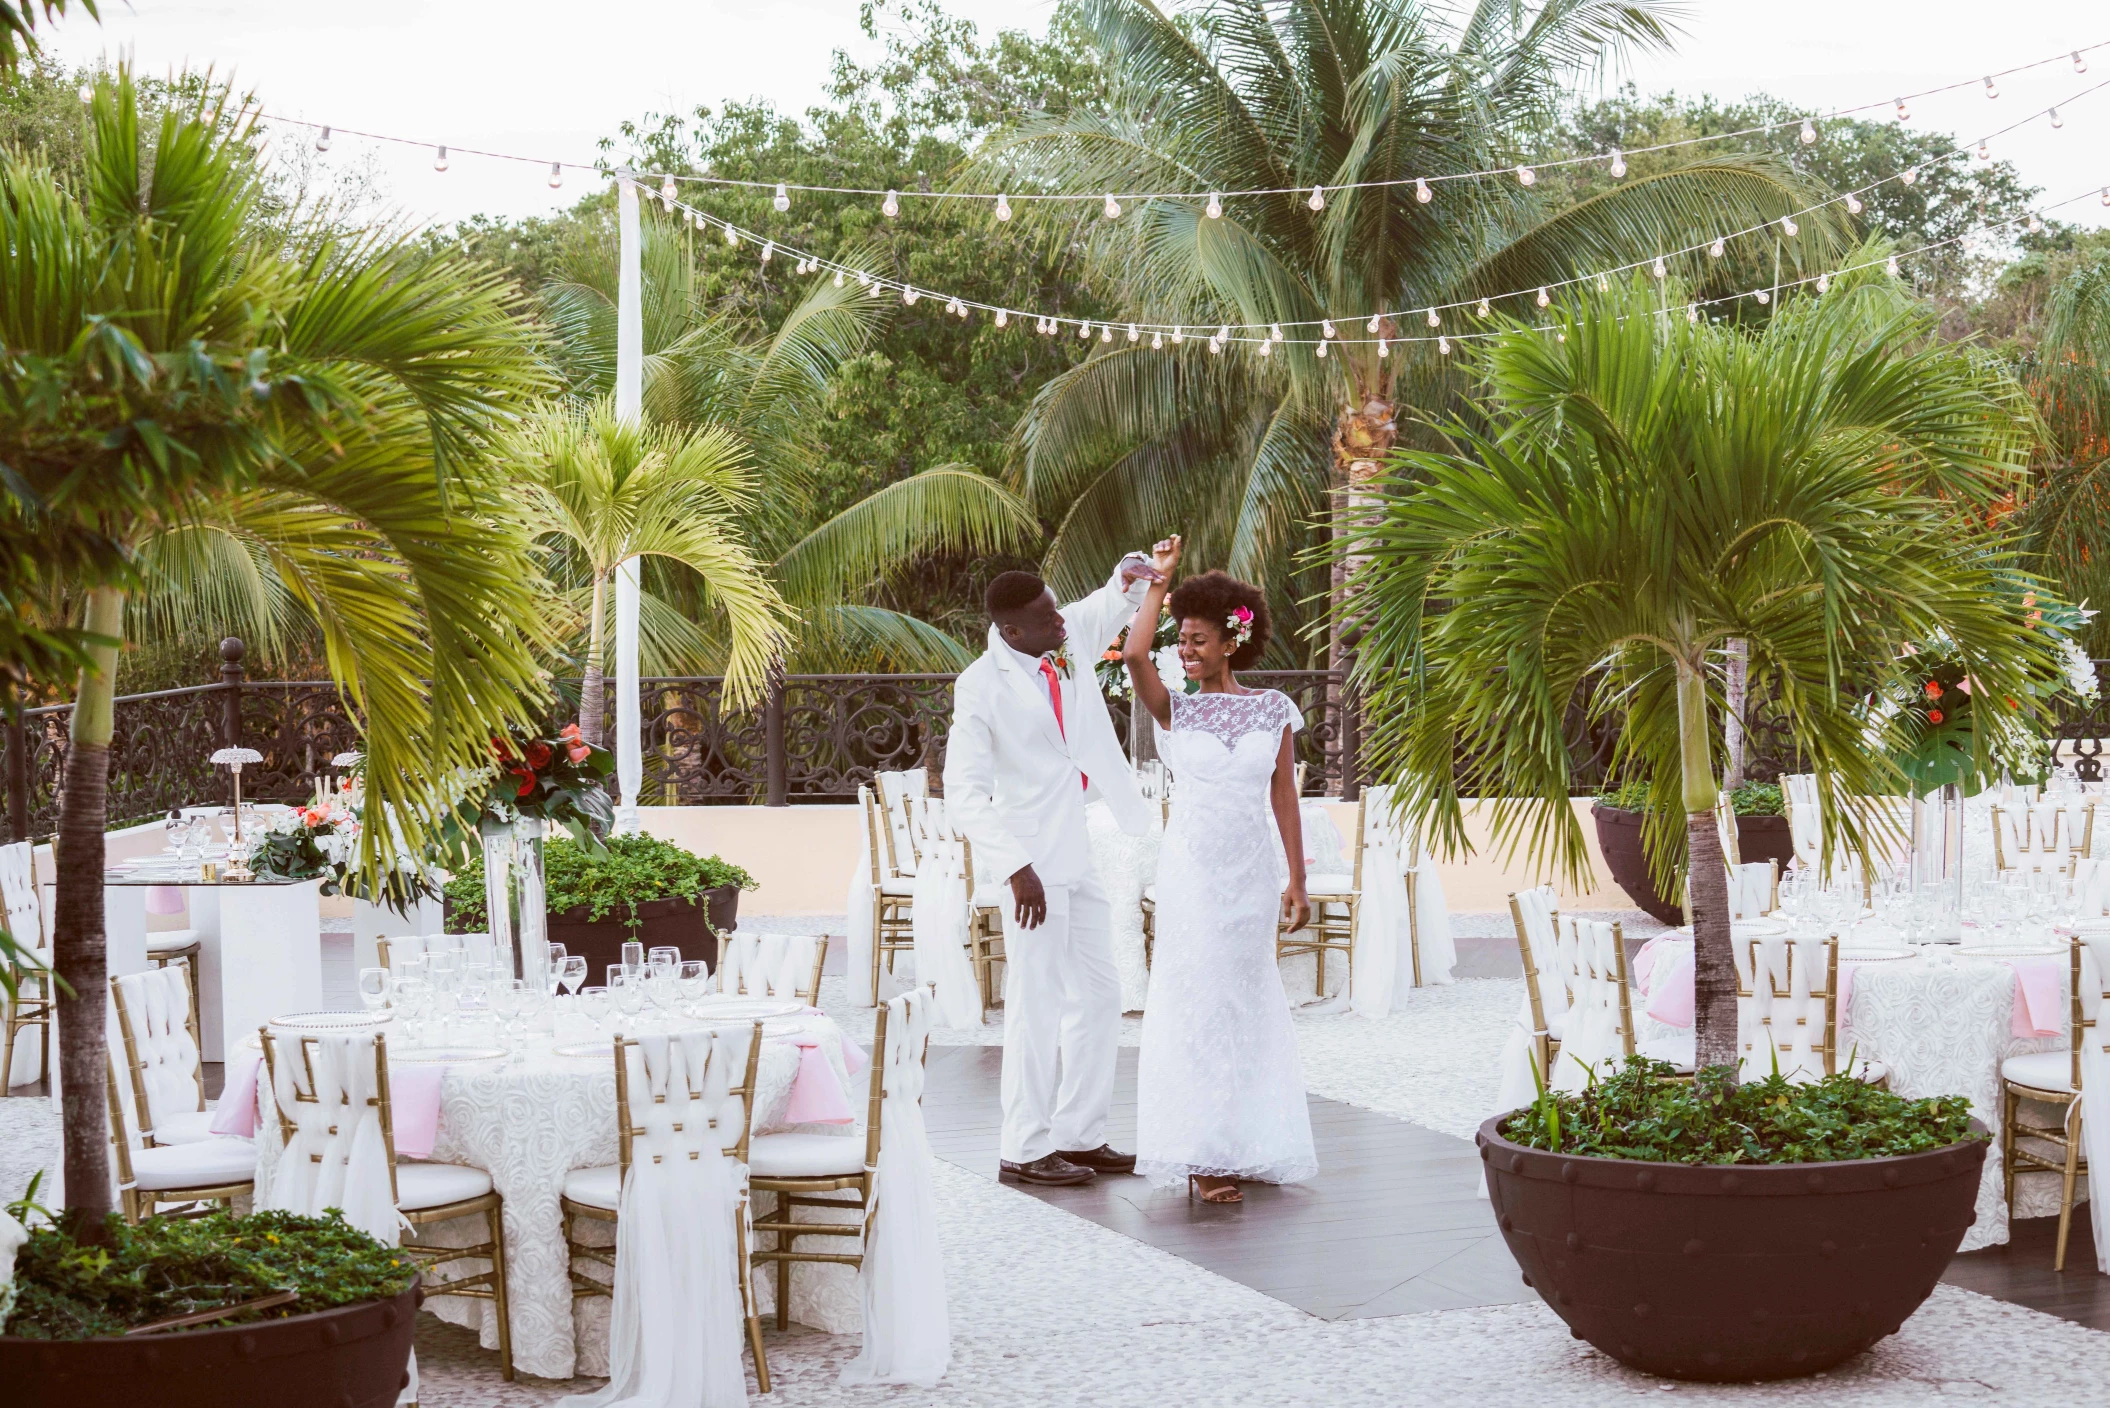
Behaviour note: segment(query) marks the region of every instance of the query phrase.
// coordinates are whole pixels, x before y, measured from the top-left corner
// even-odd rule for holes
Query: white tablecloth
[[[607,1374],[608,1298],[573,1299],[559,1201],[564,1177],[573,1169],[615,1164],[618,1157],[612,1056],[558,1057],[545,1040],[516,1064],[496,1060],[447,1068],[433,1160],[487,1169],[503,1199],[512,1350],[518,1372],[555,1379]],[[831,1333],[854,1333],[862,1326],[854,1268],[804,1264],[793,1273],[793,1318]],[[787,1039],[766,1038],[758,1066],[754,1126],[756,1133],[791,1129],[853,1137],[853,1125],[785,1125],[782,1120],[798,1070],[799,1049]],[[436,1296],[424,1307],[451,1322],[477,1329],[485,1349],[497,1349],[495,1310],[488,1301]],[[790,1018],[816,1037],[856,1111],[863,1111],[864,1076],[852,1082],[842,1058],[840,1029],[825,1015]],[[484,1220],[481,1216],[419,1228],[418,1239],[440,1245],[470,1245],[484,1240]],[[275,1121],[260,1140],[260,1178],[268,1178],[275,1153]],[[488,1263],[464,1261],[438,1267],[436,1275],[448,1279],[483,1269]],[[581,1221],[583,1242],[610,1242],[610,1224]],[[756,1280],[766,1308],[772,1306],[773,1276]],[[563,1045],[588,1036],[567,1023]]]

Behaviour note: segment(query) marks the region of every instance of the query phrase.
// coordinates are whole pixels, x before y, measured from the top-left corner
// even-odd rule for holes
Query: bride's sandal
[[[1244,1200],[1236,1179],[1210,1179],[1211,1186],[1203,1186],[1203,1175],[1190,1175],[1188,1181],[1189,1198],[1212,1204],[1238,1204]]]

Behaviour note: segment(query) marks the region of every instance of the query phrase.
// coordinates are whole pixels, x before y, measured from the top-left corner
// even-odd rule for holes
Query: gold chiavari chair
[[[187,963],[109,979],[109,984],[138,1124],[147,1147],[196,1143],[214,1137],[209,1128],[213,1114],[206,1110],[196,1000]],[[180,1026],[174,1018],[179,1010],[184,1016]]]
[[[889,1025],[908,1022],[908,1005],[925,997],[922,990],[899,995],[878,1007],[875,1025],[864,1138],[791,1132],[757,1136],[753,1142],[752,1185],[755,1192],[775,1195],[770,1214],[756,1218],[755,1231],[774,1234],[773,1246],[756,1248],[751,1259],[776,1266],[775,1313],[779,1331],[788,1327],[791,1266],[796,1262],[863,1267],[865,1242],[876,1205],[876,1178],[882,1139],[882,1109],[885,1100]],[[799,1249],[799,1238],[857,1238],[854,1251],[816,1251]],[[852,1222],[797,1221],[796,1208],[861,1213]],[[915,1060],[920,1064],[927,1056],[927,1034]]]
[[[1532,1025],[1533,1053],[1541,1075],[1550,1081],[1554,1061],[1558,1056],[1568,1008],[1566,985],[1558,965],[1558,929],[1560,917],[1551,885],[1512,893],[1508,897],[1525,978]]]
[[[1279,923],[1276,949],[1277,961],[1305,953],[1315,954],[1316,996],[1325,997],[1326,954],[1334,952],[1342,953],[1348,965],[1350,986],[1353,979],[1353,952],[1359,919],[1365,846],[1365,799],[1356,803],[1351,871],[1347,874],[1307,875],[1307,890],[1311,905],[1311,921],[1305,930],[1293,934]]]
[[[1738,975],[1740,1046],[1747,1064],[1746,1079],[1769,1075],[1777,1052],[1789,1053],[1781,1072],[1792,1077],[1798,1067],[1807,1079],[1837,1075],[1841,1065],[1838,1046],[1839,938],[1834,934],[1822,940],[1740,939],[1734,946]],[[1881,1089],[1888,1089],[1888,1071],[1879,1061],[1854,1053],[1854,1078]],[[1817,1069],[1802,1064],[1804,1051]]]
[[[819,990],[827,954],[827,941],[823,936],[742,934],[731,930],[717,933],[717,956],[713,982],[717,991],[727,995],[795,997],[809,1006],[819,1006]]]
[[[901,871],[895,861],[894,829],[868,786],[859,785],[859,797],[866,823],[872,894],[872,932],[871,981],[873,994],[878,994],[881,963],[891,972],[896,953],[913,950],[912,898],[914,877]]]
[[[465,1165],[397,1159],[385,1032],[373,1032],[374,1094],[369,1100],[377,1109],[392,1194],[400,1216],[412,1229],[474,1215],[484,1218],[487,1240],[467,1247],[445,1246],[408,1241],[399,1246],[423,1276],[436,1267],[463,1260],[489,1261],[489,1269],[425,1285],[427,1295],[451,1295],[491,1301],[495,1307],[502,1377],[511,1382],[515,1376],[511,1347],[502,1200],[487,1171]],[[278,1038],[267,1025],[259,1029],[266,1079],[273,1093],[283,1139],[290,1147],[298,1132],[294,1119],[277,1101]],[[313,1036],[292,1040],[292,1055],[298,1057],[307,1076],[306,1090],[296,1090],[296,1101],[317,1104],[312,1056]]]
[[[2014,805],[1994,804],[1991,810],[1996,866],[2000,871],[2033,871],[2068,870],[2072,848],[2068,839],[2068,814],[2064,808],[2052,803],[2030,804],[2026,802]]]
[[[2092,946],[2099,972],[2109,973],[2110,939],[2074,937],[2069,940],[2070,969],[2069,1050],[2009,1056],[2001,1064],[2002,1094],[2001,1146],[2004,1195],[2012,1217],[2017,1173],[2035,1171],[2055,1173],[2062,1177],[2060,1218],[2055,1250],[2054,1271],[2063,1271],[2078,1178],[2090,1171],[2082,1148],[2082,1077],[2084,1044],[2099,1027],[2098,1018],[2087,1015],[2088,995],[2084,983],[2084,957]],[[2056,1107],[2064,1113],[2058,1127],[2025,1120],[2019,1108],[2024,1101]],[[2051,1145],[2061,1156],[2057,1162],[2021,1145],[2024,1137]]]
[[[181,1145],[148,1145],[120,1088],[114,1065],[106,1064],[106,1096],[119,1185],[121,1210],[127,1222],[135,1225],[148,1216],[201,1216],[220,1207],[232,1211],[234,1198],[253,1195],[256,1162],[255,1145],[249,1140],[213,1138]],[[178,1207],[178,1213],[162,1214],[162,1207]]]
[[[10,959],[6,961],[15,983],[12,995],[0,987],[0,1021],[4,1021],[4,1040],[0,1040],[0,1096],[7,1094],[12,1080],[18,1035],[26,1029],[35,1028],[40,1042],[38,1071],[47,1081],[50,1075],[52,1015],[57,1004],[49,968],[51,954],[47,944],[33,845],[26,841],[0,846],[0,920],[19,946],[33,956],[40,967],[32,969]]]

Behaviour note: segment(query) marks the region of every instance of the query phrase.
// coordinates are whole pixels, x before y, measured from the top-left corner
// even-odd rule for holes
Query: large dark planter
[[[1601,849],[1613,879],[1639,907],[1662,923],[1674,925],[1683,923],[1682,909],[1674,896],[1667,898],[1658,892],[1651,878],[1642,839],[1644,813],[1614,808],[1597,802],[1592,808]]]
[[[11,1403],[73,1408],[280,1408],[292,1402],[333,1408],[390,1408],[404,1385],[421,1291],[414,1285],[391,1300],[362,1303],[294,1317],[221,1328],[166,1332],[147,1336],[66,1341],[0,1337],[0,1397]]]
[[[1483,1123],[1477,1136],[1497,1223],[1529,1284],[1579,1337],[1632,1368],[1676,1379],[1746,1382],[1810,1374],[1834,1366],[1897,1330],[1931,1292],[1975,1218],[1974,1206],[1988,1144],[1980,1139],[1912,1156],[1819,1164],[1693,1166],[1562,1155],[1521,1147],[1498,1134],[1500,1116]]]
[[[1781,815],[1741,815],[1737,818],[1739,855],[1742,862],[1749,863],[1771,860],[1778,862],[1783,873],[1795,856],[1789,819]]]
[[[715,968],[717,945],[714,931],[733,929],[737,918],[738,886],[722,886],[706,892],[701,899],[682,897],[646,901],[637,906],[640,928],[631,931],[624,918],[613,913],[598,920],[589,919],[585,905],[548,916],[549,941],[564,944],[567,953],[586,956],[590,984],[604,981],[607,966],[621,962],[621,945],[632,938],[650,947],[677,947],[686,960],[700,960]]]

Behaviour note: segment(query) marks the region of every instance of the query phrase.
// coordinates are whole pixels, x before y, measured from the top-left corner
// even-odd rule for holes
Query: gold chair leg
[[[2001,1153],[2005,1203],[2011,1220],[2014,1214],[2016,1165],[2015,1148],[2015,1120],[2018,1098],[2013,1090],[2004,1087],[2001,1132]]]
[[[781,1332],[788,1330],[789,1322],[788,1306],[790,1291],[790,1260],[781,1258],[776,1263],[776,1328]],[[779,1233],[777,1238],[778,1250],[790,1251],[794,1233]],[[788,1221],[791,1215],[787,1210],[784,1215]]]
[[[2065,1166],[2063,1172],[2059,1227],[2055,1252],[2054,1272],[2063,1272],[2072,1218],[2081,1135],[2081,1118],[2079,1101],[2077,1097],[2068,1108]]]
[[[751,1231],[747,1214],[749,1205],[744,1201],[736,1215],[736,1242],[745,1331],[754,1366],[758,1393],[765,1394],[772,1392],[752,1278]]]
[[[22,1023],[17,1019],[15,1006],[11,1003],[8,1008],[4,1041],[4,1055],[0,1055],[0,1098],[10,1094],[13,1060],[18,1032]]]
[[[503,1203],[486,1210],[492,1248],[493,1298],[496,1310],[502,1379],[509,1382],[514,1380],[515,1372],[511,1347],[503,1220]]]

